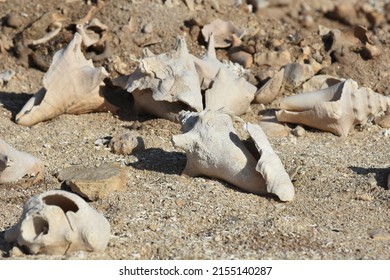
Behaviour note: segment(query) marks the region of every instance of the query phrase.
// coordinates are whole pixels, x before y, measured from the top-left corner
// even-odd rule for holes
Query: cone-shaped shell
[[[28,249],[28,252],[32,254],[64,254],[79,251],[103,251],[106,247],[108,243],[110,235],[110,225],[104,216],[93,209],[78,195],[68,192],[60,190],[52,190],[30,198],[26,203],[18,223],[5,232],[5,240],[9,242],[15,242],[21,247]]]
[[[182,118],[182,131],[184,134],[173,136],[173,142],[175,146],[184,150],[187,156],[187,163],[185,168],[183,174],[190,176],[207,176],[213,178],[218,178],[230,183],[243,190],[257,194],[263,194],[271,193],[275,194],[283,201],[291,201],[294,196],[294,188],[280,160],[273,151],[272,148],[260,126],[249,124],[246,127],[250,135],[253,139],[260,153],[260,160],[257,162],[255,157],[238,137],[232,123],[231,116],[220,111],[211,111],[207,110],[199,113],[182,112],[180,115]]]
[[[90,112],[107,111],[114,111],[118,109],[107,102],[100,92],[100,87],[104,78],[109,75],[103,67],[95,68],[91,61],[86,60],[81,51],[81,35],[76,33],[73,39],[66,48],[59,51],[54,55],[52,64],[43,79],[43,87],[30,99],[16,116],[16,123],[23,125],[30,126],[40,122],[48,120],[65,113],[70,114],[81,114]]]
[[[280,105],[282,110],[278,111],[276,114],[278,121],[302,124],[322,130],[331,132],[339,136],[346,137],[353,128],[358,124],[365,124],[370,116],[374,116],[381,112],[387,111],[390,107],[390,98],[377,93],[368,88],[363,87],[359,89],[356,82],[348,78],[347,80],[330,87],[317,91],[304,93],[284,98]]]
[[[21,179],[25,178],[32,181],[30,183],[34,183],[38,181],[43,178],[44,165],[42,161],[27,153],[19,151],[15,149],[7,143],[0,139],[0,184],[7,183],[12,183],[16,182]]]
[[[130,75],[114,80],[114,84],[122,87],[132,92],[136,89],[142,90],[151,89],[153,94],[154,101],[179,102],[184,103],[194,110],[199,111],[203,110],[202,97],[200,89],[199,80],[192,57],[189,53],[187,47],[184,37],[178,37],[175,49],[167,53],[155,55],[145,50],[145,57],[139,61],[139,67]]]

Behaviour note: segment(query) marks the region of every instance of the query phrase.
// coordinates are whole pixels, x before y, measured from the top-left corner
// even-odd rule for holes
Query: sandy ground
[[[14,118],[28,99],[42,86],[43,71],[38,69],[33,62],[24,66],[10,47],[8,51],[0,52],[0,71],[11,68],[17,74],[0,88],[0,137],[17,149],[30,153],[45,162],[45,174],[43,181],[28,187],[17,185],[0,185],[0,259],[277,259],[390,259],[390,193],[386,186],[389,172],[390,139],[388,129],[372,124],[356,128],[345,139],[330,133],[308,128],[304,136],[268,137],[288,172],[300,167],[292,180],[297,194],[292,202],[283,203],[276,199],[243,192],[223,181],[204,177],[187,178],[180,175],[186,163],[186,153],[174,147],[171,141],[172,135],[180,134],[180,125],[167,120],[146,116],[135,116],[126,110],[117,115],[108,112],[77,115],[63,115],[30,127],[17,125]],[[195,17],[206,23],[215,18],[232,20],[236,25],[248,30],[260,30],[259,38],[249,32],[246,42],[257,40],[257,52],[271,50],[277,39],[297,60],[301,47],[322,43],[317,31],[320,24],[332,28],[349,29],[350,25],[330,18],[320,10],[338,1],[306,1],[304,9],[298,0],[289,5],[278,6],[272,5],[255,13],[250,13],[234,6],[234,1],[197,1],[196,10],[190,11],[182,1],[172,1],[172,6],[158,1],[120,1],[109,1],[94,15],[111,29],[112,36],[110,52],[104,59],[94,61],[96,66],[104,66],[112,77],[131,73],[137,65],[129,56],[141,57],[143,46],[137,40],[148,34],[159,42],[149,46],[155,54],[171,50],[177,35],[184,34],[191,53],[198,56],[204,52],[205,45],[193,29],[193,37],[188,22]],[[107,218],[111,227],[111,236],[106,251],[99,253],[77,252],[65,256],[31,255],[20,252],[4,240],[4,232],[18,221],[27,198],[48,190],[62,188],[55,176],[57,172],[70,165],[98,166],[106,162],[117,162],[127,169],[127,189],[125,193],[114,192],[104,199],[88,203]],[[68,24],[83,18],[94,4],[84,2],[8,0],[0,3],[0,16],[3,20],[1,36],[3,41],[12,45],[26,26],[46,12],[56,10],[63,14]],[[390,57],[389,18],[380,25],[369,29],[380,46],[381,55],[373,59],[363,59],[359,56],[353,61],[333,62],[324,72],[343,78],[350,78],[385,95],[389,95],[388,68]],[[140,123],[137,128],[145,143],[145,150],[130,156],[113,154],[108,148],[95,145],[96,140],[133,129],[135,121]],[[55,41],[33,51],[49,61],[55,51],[65,46],[73,29],[69,28]],[[251,111],[240,118],[254,122],[259,121],[264,105],[252,104]],[[259,88],[266,69],[254,64],[251,68],[251,81]],[[132,33],[123,33],[121,28],[128,23],[130,16],[135,17],[137,29]],[[16,28],[7,27],[6,18],[9,14],[19,15],[20,23]],[[302,25],[302,11],[312,16],[314,23],[307,27]],[[152,33],[142,33],[142,26],[152,22]],[[382,238],[370,235],[371,230],[384,231]],[[220,59],[226,58],[226,49],[217,51]],[[359,20],[365,17],[359,12],[355,17]],[[277,103],[272,103],[266,108],[277,108]],[[302,40],[290,40],[300,35]],[[285,91],[283,95],[296,93]]]

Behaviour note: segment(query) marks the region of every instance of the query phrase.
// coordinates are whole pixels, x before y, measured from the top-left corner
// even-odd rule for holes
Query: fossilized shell
[[[277,119],[281,122],[286,122],[302,124],[322,130],[331,132],[339,136],[346,137],[353,128],[358,124],[365,124],[371,116],[374,116],[381,112],[387,111],[390,107],[390,97],[384,96],[369,89],[364,87],[359,88],[356,82],[350,79],[348,79],[333,86],[317,91],[304,93],[284,98],[280,103],[281,110],[276,113]]]
[[[284,184],[280,185],[276,182],[275,173],[279,172],[280,167],[275,159],[275,155],[269,149],[271,144],[263,142],[266,137],[259,126],[249,125],[249,133],[253,136],[260,153],[265,153],[258,162],[238,136],[234,128],[230,115],[217,111],[212,111],[206,110],[199,113],[189,112],[181,112],[183,134],[173,136],[172,140],[175,146],[184,150],[187,156],[187,164],[182,174],[192,176],[207,176],[213,178],[218,178],[230,183],[246,191],[257,194],[275,193],[281,200],[288,201],[292,199],[293,195],[290,190],[286,191],[278,188],[285,188]],[[285,177],[282,174],[280,179],[284,181]],[[276,171],[269,171],[273,169],[274,167]],[[256,172],[256,167],[260,172]]]
[[[43,79],[43,87],[26,103],[22,109],[16,116],[16,123],[23,125],[30,126],[40,122],[48,120],[65,113],[70,114],[81,114],[90,112],[107,111],[111,111],[115,112],[117,108],[106,101],[101,92],[101,86],[104,85],[103,79],[109,75],[103,67],[94,68],[92,61],[86,60],[81,51],[81,36],[77,32],[67,47],[57,52],[54,56],[52,64]]]
[[[110,225],[104,216],[93,209],[78,195],[68,192],[60,190],[52,190],[33,197],[28,200],[24,206],[23,212],[18,222],[4,233],[6,242],[16,242],[20,247],[28,249],[28,253],[33,254],[64,254],[79,251],[103,251],[106,247],[108,243],[110,234]]]
[[[0,140],[0,184],[7,183],[12,183],[16,182],[21,179],[27,179],[33,183],[37,182],[43,178],[44,165],[42,161],[35,157],[27,153],[23,152],[17,150],[1,139]]]
[[[215,36],[215,47],[220,48],[226,48],[230,46],[232,41],[232,34],[236,34],[238,38],[242,38],[245,33],[244,31],[238,28],[230,21],[226,21],[219,19],[217,19],[204,26],[201,31],[204,38],[206,42],[209,42],[209,39],[212,34]]]
[[[182,106],[185,105],[197,111],[201,111],[203,108],[202,97],[200,89],[199,80],[195,67],[193,59],[188,52],[184,37],[178,37],[175,49],[169,52],[158,55],[154,55],[146,49],[144,50],[145,57],[139,61],[139,67],[131,74],[127,76],[117,78],[112,82],[116,85],[126,89],[129,92],[133,92],[137,89],[141,91],[150,89],[152,92],[152,98],[157,107],[160,102],[178,103]],[[136,94],[133,98],[137,99]]]
[[[239,115],[243,114],[247,112],[253,99],[257,88],[253,85],[249,83],[242,77],[240,78],[234,75],[225,67],[221,67],[216,77],[212,87],[205,92],[205,98],[206,108],[204,109],[217,110],[223,108],[228,111],[235,115]]]

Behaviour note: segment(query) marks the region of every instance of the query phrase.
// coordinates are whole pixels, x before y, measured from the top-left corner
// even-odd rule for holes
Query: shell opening
[[[65,213],[69,211],[76,212],[80,209],[79,208],[75,202],[68,198],[58,194],[54,194],[56,195],[50,195],[43,198],[43,201],[48,205],[54,205],[60,207]]]

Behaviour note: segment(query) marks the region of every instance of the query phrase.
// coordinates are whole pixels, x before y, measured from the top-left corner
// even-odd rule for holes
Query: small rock
[[[366,193],[366,194],[359,195],[357,196],[357,200],[366,201],[372,201],[373,199],[374,198],[370,195]]]
[[[297,126],[293,129],[291,131],[292,134],[297,137],[301,137],[304,136],[306,131],[305,130],[303,127],[298,125],[299,126]]]
[[[15,74],[15,71],[11,69],[6,69],[8,70],[5,70],[1,72],[0,73],[0,85],[1,87],[4,83],[8,83],[12,78]]]
[[[124,133],[115,135],[111,140],[109,144],[109,146],[114,153],[117,154],[121,154],[128,155],[132,153],[137,150],[143,149],[144,147],[144,141],[136,131],[131,131]]]
[[[158,226],[155,224],[150,224],[148,227],[150,230],[155,232],[156,230],[157,232]]]
[[[279,94],[283,85],[284,69],[282,69],[279,71],[269,80],[255,93],[255,102],[261,104],[268,104],[272,102]]]
[[[142,32],[145,33],[152,33],[153,31],[153,24],[149,23],[147,23],[147,25],[146,23],[142,29]]]
[[[175,202],[178,207],[182,207],[184,205],[184,201],[181,199],[176,199]]]
[[[215,235],[214,241],[216,241],[217,242],[222,241],[222,237],[218,235],[216,237]]]
[[[281,67],[291,62],[292,60],[290,52],[287,50],[279,52],[274,51],[263,53],[259,53],[255,54],[254,59],[255,63],[260,66],[263,65],[267,65],[275,67]]]
[[[376,187],[377,186],[377,182],[375,178],[373,177],[369,177],[368,179],[368,183],[370,186],[371,187]]]
[[[291,63],[285,66],[284,78],[286,83],[286,84],[292,87],[292,88],[296,88],[309,79],[314,76],[314,72],[311,66],[312,65],[306,64],[295,63]]]
[[[376,228],[378,229],[369,230],[368,233],[370,237],[374,240],[390,240],[390,233],[380,228]]]
[[[104,198],[109,194],[116,191],[120,191],[122,192],[126,190],[126,168],[121,168],[118,164],[112,163],[105,163],[98,167],[71,166],[62,170],[57,174],[57,178],[61,181],[63,181],[70,187],[72,191],[92,201]]]
[[[24,254],[19,247],[15,246],[10,250],[9,254],[11,258],[12,257],[20,257],[24,255]]]
[[[13,13],[12,14],[8,14],[7,19],[6,17],[6,22],[5,22],[8,27],[11,27],[16,29],[23,25],[22,17],[17,14]]]

